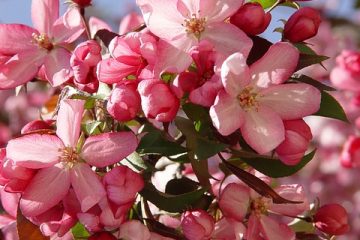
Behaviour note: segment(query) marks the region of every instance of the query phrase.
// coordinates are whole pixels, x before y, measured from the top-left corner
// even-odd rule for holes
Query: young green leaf
[[[329,57],[320,55],[306,54],[300,54],[300,56],[298,64],[295,71],[297,71],[309,66],[317,64],[321,64],[324,61],[328,59],[329,59]]]
[[[345,122],[349,122],[346,115],[344,110],[342,107],[335,98],[328,93],[324,91],[321,91],[321,101],[320,108],[317,113],[314,114],[314,115],[326,117],[335,119],[340,120]]]

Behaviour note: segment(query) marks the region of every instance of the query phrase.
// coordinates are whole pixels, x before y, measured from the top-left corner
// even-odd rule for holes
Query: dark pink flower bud
[[[83,8],[84,7],[90,6],[92,2],[92,0],[72,0],[72,2]]]
[[[265,31],[269,24],[271,20],[271,14],[269,13],[265,13],[265,12],[262,6],[258,3],[247,3],[241,7],[230,19],[230,22],[235,25],[249,35],[257,35]]]
[[[136,194],[141,191],[144,186],[144,182],[140,174],[133,171],[129,168],[125,166],[120,166],[114,168],[104,176],[103,182],[109,198],[114,203],[119,205],[128,203],[135,200]]]
[[[168,122],[172,121],[175,117],[179,108],[180,104],[179,100],[174,94],[171,90],[169,86],[162,81],[155,79],[150,80],[144,80],[139,83],[138,88],[141,98],[141,105],[146,117],[162,122]]]
[[[26,124],[21,130],[21,134],[26,134],[35,132],[41,130],[49,130],[53,129],[51,125],[54,122],[51,120],[44,121],[42,120],[35,120]]]
[[[214,225],[215,225],[213,217],[211,217],[208,213],[203,210],[197,210],[195,211],[187,211],[183,214],[181,222],[181,226],[184,234],[187,239],[192,240],[198,240],[209,239],[214,229]]]
[[[321,18],[320,14],[317,10],[310,7],[304,7],[295,12],[288,20],[284,27],[284,37],[292,42],[301,42],[315,36],[317,34],[319,26],[321,22]]]
[[[70,62],[74,75],[74,84],[81,90],[86,91],[90,93],[93,93],[97,91],[99,84],[96,74],[96,67],[97,63],[101,60],[101,46],[97,42],[93,40],[89,40],[78,45],[75,49],[71,57]]]
[[[295,165],[300,162],[305,153],[312,138],[312,134],[310,129],[308,125],[302,120],[293,120],[289,121],[284,121],[285,133],[285,139],[275,150],[279,157],[282,162],[288,165]]]
[[[98,233],[89,237],[88,240],[116,240],[117,238],[110,233],[108,232],[102,232]]]
[[[319,208],[315,215],[314,216],[314,221],[316,228],[317,228],[323,232],[333,235],[340,235],[344,234],[349,231],[350,227],[348,223],[348,218],[346,210],[340,205],[338,204],[328,204]]]
[[[355,136],[349,136],[349,137],[343,147],[343,149],[340,158],[341,164],[345,167],[350,168],[359,167],[360,165],[360,138]]]
[[[358,91],[360,90],[360,52],[356,51],[344,50],[336,59],[336,67],[331,71],[330,78],[331,81],[337,88],[345,90]]]
[[[111,116],[115,119],[122,122],[129,121],[135,118],[136,114],[138,113],[141,108],[141,101],[140,96],[137,90],[137,83],[133,81],[128,81],[116,85],[116,87],[112,90],[111,94],[107,103],[107,109]]]

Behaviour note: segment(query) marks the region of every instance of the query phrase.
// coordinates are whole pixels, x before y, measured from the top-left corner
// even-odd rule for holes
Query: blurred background
[[[344,149],[344,145],[352,138],[358,138],[360,134],[360,96],[357,91],[341,90],[332,94],[339,100],[348,115],[350,123],[348,124],[339,121],[316,117],[305,119],[311,125],[314,139],[312,148],[317,148],[316,158],[303,170],[293,177],[279,180],[288,183],[299,183],[303,184],[311,201],[318,199],[322,204],[336,202],[340,203],[347,209],[351,216],[351,224],[352,228],[349,234],[337,239],[356,240],[360,239],[360,169],[356,167],[345,167],[341,162],[342,156],[350,149]],[[307,4],[315,7],[323,13],[323,21],[317,36],[307,41],[318,54],[331,57],[324,64],[326,70],[320,66],[310,67],[302,72],[330,86],[329,74],[336,65],[335,58],[345,49],[359,52],[360,38],[360,14],[358,9],[360,1],[350,0],[314,0]],[[0,91],[0,147],[4,147],[10,138],[19,134],[21,127],[30,121],[39,118],[39,108],[49,101],[49,93],[43,89],[30,88],[27,94],[22,93],[15,97],[15,90],[7,91]],[[112,28],[114,32],[118,32],[119,24],[123,16],[129,12],[138,11],[135,5],[135,0],[93,0],[93,5],[86,10],[86,16],[95,16],[107,22]],[[0,23],[20,23],[31,25],[30,0],[0,0]],[[272,13],[273,17],[270,27],[262,36],[274,42],[281,38],[280,33],[272,32],[275,28],[284,26],[280,19],[286,19],[296,10],[288,7],[278,7]],[[360,149],[359,152],[351,153],[355,161],[360,162]],[[62,12],[66,7],[66,3],[62,2]]]

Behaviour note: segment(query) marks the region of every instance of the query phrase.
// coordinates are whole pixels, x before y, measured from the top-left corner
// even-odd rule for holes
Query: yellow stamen
[[[35,33],[33,33],[32,36],[36,44],[38,44],[38,46],[45,49],[50,50],[53,48],[53,45],[49,38],[46,34],[41,34],[39,35]]]
[[[206,22],[206,18],[199,18],[195,15],[197,14],[192,14],[192,17],[189,19],[185,19],[185,22],[183,26],[186,28],[186,32],[195,35],[195,37],[199,38],[201,33],[205,30]]]

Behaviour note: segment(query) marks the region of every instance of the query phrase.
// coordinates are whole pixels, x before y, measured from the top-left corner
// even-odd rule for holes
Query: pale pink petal
[[[52,37],[56,38],[54,39],[55,43],[71,43],[75,41],[85,30],[85,28],[83,20],[81,16],[78,8],[69,8],[64,14],[64,15],[55,22],[53,27],[52,30]]]
[[[242,53],[238,52],[228,57],[224,62],[221,68],[221,74],[222,82],[227,93],[233,97],[235,97],[249,84],[250,80],[249,68],[246,63],[246,57]]]
[[[266,239],[287,240],[295,240],[295,234],[293,230],[285,224],[281,224],[272,219],[267,216],[263,215],[262,214],[259,220],[260,222],[261,231],[265,238]]]
[[[44,33],[48,35],[51,35],[51,29],[53,24],[59,16],[59,1],[55,0],[33,0],[32,3],[31,9],[31,13],[33,25],[40,33]]]
[[[134,240],[150,240],[150,233],[147,227],[137,220],[130,220],[132,221],[125,222],[125,223],[121,225],[119,235],[118,237],[121,239]]]
[[[119,33],[120,35],[125,34],[134,30],[138,27],[143,23],[143,18],[136,13],[134,12],[132,12],[123,17],[120,23],[119,29]]]
[[[0,65],[0,89],[9,89],[14,88],[23,84],[33,79],[36,75],[40,67],[43,63],[46,55],[46,50],[34,49],[32,50],[28,50],[15,55],[9,59],[6,63]]]
[[[32,134],[17,138],[12,140],[8,143],[6,151],[7,151],[7,157],[13,160],[17,164],[24,167],[31,168],[42,168],[54,165],[55,163],[59,161],[59,157],[61,156],[61,152],[59,150],[63,148],[64,146],[61,140],[57,136],[49,135]]]
[[[213,44],[217,52],[221,54],[225,58],[236,52],[242,53],[246,59],[251,49],[253,44],[251,39],[247,35],[234,25],[226,23],[221,22],[219,23],[209,24],[201,35],[201,40],[207,40]]]
[[[37,30],[28,26],[20,24],[0,24],[0,43],[1,41],[0,50],[0,54],[9,55],[13,55],[26,50],[37,48],[37,46],[31,41],[33,37],[32,36],[33,33],[38,34]]]
[[[255,150],[260,154],[264,154],[269,152],[278,146],[285,138],[284,126],[282,121],[280,117],[272,110],[263,106],[261,106],[255,109],[251,109],[246,112],[245,117],[244,123],[241,128],[241,132],[246,142]]]
[[[331,83],[336,87],[341,90],[360,91],[360,75],[358,72],[354,72],[345,68],[346,67],[341,67],[337,66],[331,70],[330,77]]]
[[[189,96],[189,100],[193,103],[207,107],[209,107],[213,105],[215,100],[218,93],[223,87],[223,86],[220,79],[221,78],[216,75],[214,75],[210,80],[206,81],[203,85],[198,88],[193,90],[190,94]]]
[[[99,62],[97,66],[97,76],[99,80],[100,81],[109,84],[117,83],[121,81],[128,76],[135,73],[138,69],[138,66],[134,66],[125,64],[118,61],[112,58],[108,58],[110,59],[105,59]]]
[[[177,0],[136,0],[137,4],[140,8],[143,14],[144,19],[147,26],[153,34],[161,38],[169,40],[178,39],[179,35],[186,36],[185,28],[182,24],[184,23],[184,17],[180,13],[177,8]]]
[[[135,135],[131,132],[114,132],[112,133],[106,133],[94,136],[87,138],[84,145],[82,149],[81,156],[88,164],[93,165],[97,167],[104,167],[115,163],[120,161],[129,155],[136,150],[137,146],[137,139]]]
[[[246,233],[246,239],[251,240],[262,240],[264,239],[260,237],[260,233],[261,229],[260,228],[260,224],[259,220],[257,216],[253,214],[251,214],[248,221],[248,227]]]
[[[111,31],[112,31],[111,27],[104,21],[100,19],[93,16],[89,18],[89,25],[90,33],[91,37],[94,37],[97,32],[98,31],[104,29]]]
[[[83,100],[66,99],[61,102],[58,114],[57,121],[57,130],[56,132],[66,146],[71,147],[75,147],[77,143],[80,133],[81,122],[84,109],[84,105],[85,101]]]
[[[321,99],[321,95],[319,90],[311,85],[299,83],[300,84],[287,84],[272,86],[268,88],[261,91],[260,93],[262,96],[259,100],[261,104],[270,108],[274,111],[284,120],[290,120],[299,119],[314,113],[319,110]]]
[[[241,127],[244,122],[244,112],[240,106],[237,100],[229,95],[223,90],[221,90],[218,95],[213,106],[210,109],[210,116],[212,120],[213,124],[221,134],[225,136],[229,135],[234,132]]]
[[[82,213],[87,211],[99,202],[102,198],[106,196],[106,193],[103,186],[100,181],[96,173],[92,171],[90,167],[86,164],[82,163],[77,163],[71,170],[71,182],[72,186],[81,205]]]
[[[286,81],[293,73],[298,63],[299,56],[299,52],[294,46],[289,43],[280,42],[271,46],[264,56],[260,59],[250,66],[250,73],[252,77],[253,85],[263,88],[265,88],[273,84],[280,84]]]
[[[71,54],[66,49],[62,48],[55,48],[47,55],[44,62],[46,78],[48,79],[52,86],[56,87],[68,81],[73,75],[73,73],[71,69],[70,62]]]
[[[20,201],[20,208],[25,217],[31,217],[36,216],[48,210],[57,204],[65,197],[69,190],[70,186],[70,175],[68,170],[64,168],[61,163],[60,163],[51,167],[39,170],[37,174],[33,178],[24,192]]]
[[[221,22],[235,13],[242,5],[244,1],[242,0],[220,0],[222,1],[216,0],[199,0],[200,2],[200,16],[205,17],[207,17],[209,23],[217,22]]]
[[[307,198],[306,197],[304,190],[302,186],[297,184],[294,184],[290,185],[282,185],[276,188],[275,189],[276,192],[282,197],[289,200],[303,202],[299,204],[275,204],[271,205],[270,210],[273,212],[278,213],[282,215],[292,216],[296,216],[301,214],[306,211],[310,210],[310,205]]]
[[[18,205],[20,198],[21,194],[17,193],[10,193],[5,191],[4,188],[1,188],[0,192],[1,200],[1,205],[4,210],[9,214],[15,218],[16,218],[17,215]]]
[[[19,240],[17,226],[17,224],[15,220],[13,222],[6,226],[2,227],[1,231],[2,231],[4,239],[7,240],[7,239],[12,240]]]

